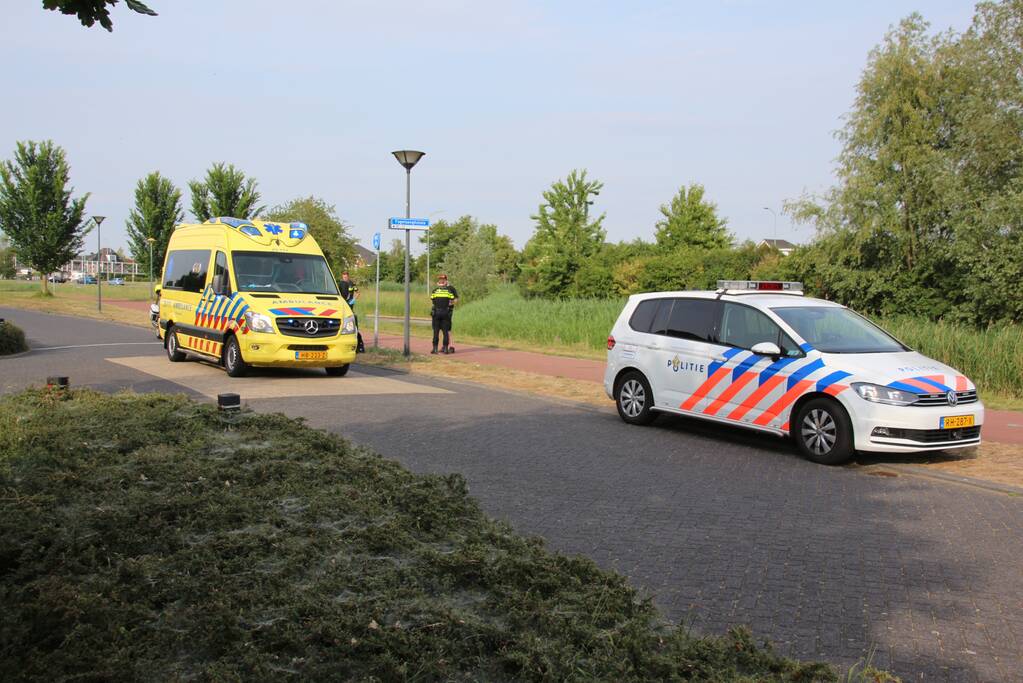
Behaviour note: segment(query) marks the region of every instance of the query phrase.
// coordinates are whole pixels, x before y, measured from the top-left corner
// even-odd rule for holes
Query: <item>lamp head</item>
[[[411,170],[425,154],[424,152],[412,150],[400,150],[392,152],[392,153],[401,165],[407,170]]]
[[[93,221],[98,225],[99,225],[105,220],[105,216],[97,215],[93,215],[95,216],[92,216]]]

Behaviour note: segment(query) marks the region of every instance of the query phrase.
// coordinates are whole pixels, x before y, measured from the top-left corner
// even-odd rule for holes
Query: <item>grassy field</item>
[[[374,453],[280,415],[226,414],[179,396],[38,391],[0,397],[0,595],[4,595],[4,617],[0,622],[0,679],[25,680],[595,680],[836,681],[830,666],[782,659],[739,629],[722,638],[699,638],[669,623],[618,574],[602,570],[589,559],[552,554],[537,538],[524,538],[484,515],[459,475],[416,475]],[[842,680],[890,680],[856,672]]]
[[[121,286],[113,286],[103,282],[103,298],[144,301],[149,299],[150,291],[148,282],[127,283]],[[41,294],[41,284],[37,281],[24,281],[0,280],[0,303],[7,296],[28,296]],[[85,299],[95,299],[97,295],[97,285],[83,285],[67,282],[69,283],[49,283],[50,290],[54,295]]]

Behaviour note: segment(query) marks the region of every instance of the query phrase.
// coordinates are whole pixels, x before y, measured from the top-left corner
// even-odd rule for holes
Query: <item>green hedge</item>
[[[7,355],[22,352],[28,350],[28,348],[23,331],[12,323],[5,321],[0,324],[0,355]]]

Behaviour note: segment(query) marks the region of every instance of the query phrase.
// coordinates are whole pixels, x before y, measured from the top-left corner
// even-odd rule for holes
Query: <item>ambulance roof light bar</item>
[[[771,281],[728,280],[717,280],[717,293],[734,295],[739,294],[773,293],[782,294],[803,295],[803,284],[798,282]]]

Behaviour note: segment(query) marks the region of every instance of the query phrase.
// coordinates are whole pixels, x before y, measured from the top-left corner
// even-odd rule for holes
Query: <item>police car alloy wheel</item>
[[[232,336],[225,345],[224,350],[223,363],[228,375],[232,377],[240,377],[245,375],[247,370],[247,366],[242,357],[239,344],[236,337]]]
[[[620,417],[627,423],[640,425],[649,424],[655,417],[651,409],[653,402],[653,395],[648,382],[642,374],[637,372],[630,372],[621,378],[617,385],[615,393],[616,404]]]
[[[172,362],[178,362],[183,361],[186,357],[185,353],[180,351],[176,331],[173,327],[169,327],[166,333],[166,347],[168,359]]]
[[[805,457],[817,463],[830,465],[843,463],[852,457],[854,452],[851,423],[844,409],[835,402],[824,399],[814,399],[802,406],[794,423],[793,435],[799,449]]]

